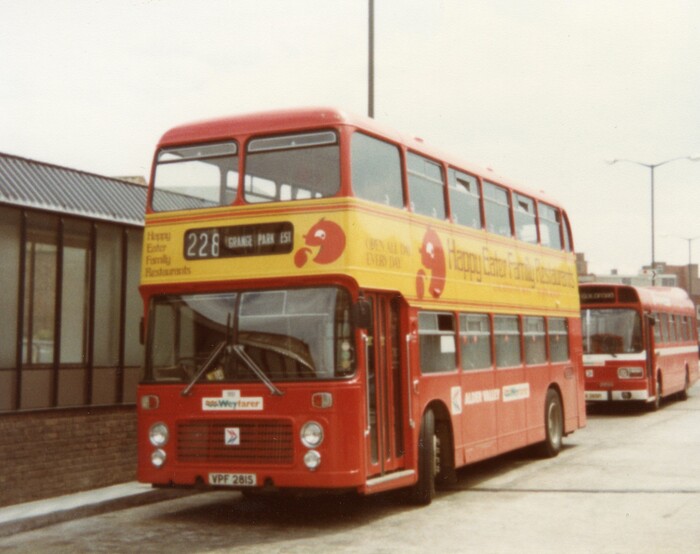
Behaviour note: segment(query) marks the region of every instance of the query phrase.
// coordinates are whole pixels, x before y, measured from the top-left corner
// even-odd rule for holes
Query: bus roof
[[[520,185],[495,173],[490,168],[485,169],[434,148],[425,145],[422,139],[402,134],[367,117],[357,115],[332,107],[310,107],[243,114],[206,120],[184,124],[168,130],[159,140],[159,148],[186,144],[194,142],[208,142],[226,140],[236,136],[283,133],[284,132],[317,129],[327,126],[345,125],[363,130],[371,134],[405,146],[409,149],[434,159],[443,161],[454,167],[477,175],[486,180],[490,180],[551,204],[559,206],[557,202],[542,191],[538,192]]]
[[[681,288],[671,287],[647,286],[649,287],[604,283],[584,283],[579,285],[582,294],[586,292],[590,293],[597,290],[603,293],[607,291],[615,294],[615,298],[620,298],[620,293],[626,292],[635,294],[641,304],[652,309],[664,310],[674,306],[687,310],[694,311],[694,305],[687,292]],[[592,299],[585,303],[582,297],[582,304],[603,304],[612,303],[611,299]]]

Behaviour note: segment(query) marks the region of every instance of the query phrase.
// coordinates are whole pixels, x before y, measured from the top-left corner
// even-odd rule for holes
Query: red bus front
[[[592,307],[584,306],[582,313],[584,365],[586,378],[586,401],[629,400],[647,401],[655,392],[649,389],[649,381],[647,377],[647,360],[648,342],[645,338],[643,319],[638,307]]]
[[[139,389],[139,436],[149,438],[140,442],[138,480],[159,485],[217,485],[233,487],[359,489],[364,483],[362,442],[366,423],[359,417],[347,417],[365,402],[356,368],[357,352],[350,294],[346,288],[332,285],[192,293],[160,294],[148,297],[149,313],[146,377]]]
[[[639,401],[651,403],[652,408],[657,409],[662,398],[677,394],[686,399],[688,389],[698,380],[698,351],[694,318],[694,307],[686,292],[678,288],[658,287],[636,287],[624,285],[582,284],[580,290],[582,317],[584,363],[586,378],[586,400],[590,402],[603,401]]]

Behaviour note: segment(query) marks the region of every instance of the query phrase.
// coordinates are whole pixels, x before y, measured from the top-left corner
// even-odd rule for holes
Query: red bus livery
[[[636,287],[624,285],[582,284],[580,288],[582,315],[584,362],[586,377],[586,400],[590,402],[611,401],[638,401],[646,403],[653,409],[658,409],[662,398],[677,394],[681,399],[686,399],[688,389],[698,380],[698,346],[694,305],[683,289],[664,287]]]
[[[145,225],[141,291],[145,304],[146,362],[138,392],[139,480],[159,486],[211,486],[255,491],[350,490],[365,494],[406,487],[415,502],[429,503],[437,484],[455,479],[455,468],[537,442],[545,456],[558,454],[563,437],[586,424],[580,337],[580,309],[572,240],[566,212],[553,200],[515,186],[491,172],[479,170],[365,119],[332,109],[306,109],[246,115],[181,126],[164,134],[155,153]]]

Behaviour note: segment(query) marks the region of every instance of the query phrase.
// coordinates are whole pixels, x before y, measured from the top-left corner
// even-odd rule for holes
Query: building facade
[[[0,153],[0,323],[0,457],[4,465],[0,477],[0,506],[128,481],[135,479],[136,433],[135,397],[143,353],[139,332],[143,309],[138,290],[146,188],[140,185]]]

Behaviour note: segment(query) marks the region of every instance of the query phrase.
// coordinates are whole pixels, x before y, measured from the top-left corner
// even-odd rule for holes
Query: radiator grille
[[[177,457],[180,462],[206,463],[229,462],[252,464],[290,464],[293,460],[293,442],[291,422],[280,420],[218,420],[210,421],[181,422],[177,427]],[[237,441],[232,435],[239,435]],[[227,444],[227,428],[229,431]]]

